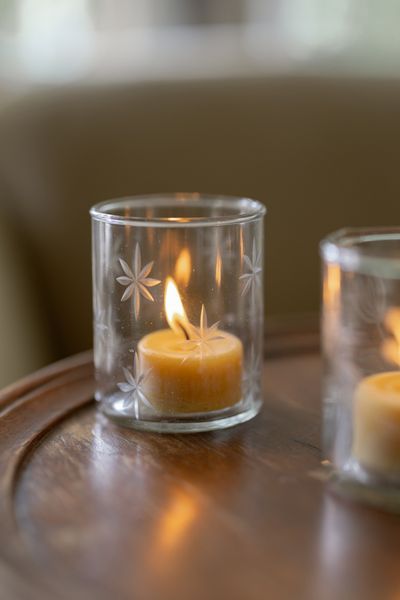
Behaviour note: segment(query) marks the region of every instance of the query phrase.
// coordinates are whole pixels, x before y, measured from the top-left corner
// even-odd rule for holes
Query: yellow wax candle
[[[243,350],[241,341],[235,336],[219,329],[217,323],[209,327],[204,305],[201,310],[200,323],[198,328],[190,324],[185,312],[176,286],[172,278],[167,278],[165,301],[166,316],[171,329],[160,330],[149,334],[140,340],[138,347],[141,369],[146,375],[143,380],[143,392],[152,406],[164,414],[175,415],[220,410],[235,404],[241,400],[241,389]]]
[[[354,431],[353,454],[362,466],[378,474],[389,475],[400,474],[400,371],[393,371],[374,375],[367,377],[360,382],[356,390],[354,398]]]
[[[150,372],[144,384],[144,393],[153,406],[164,414],[192,413],[219,410],[235,404],[241,400],[242,344],[238,338],[228,333],[215,330],[220,337],[209,342],[209,347],[203,351],[186,340],[183,334],[179,334],[170,329],[165,329],[146,335],[139,343],[138,350],[143,371]]]

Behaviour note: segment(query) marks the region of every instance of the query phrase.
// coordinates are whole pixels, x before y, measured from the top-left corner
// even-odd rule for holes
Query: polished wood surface
[[[323,599],[395,599],[400,593],[400,518],[346,502],[329,494],[324,486],[319,447],[320,359],[310,336],[301,335],[290,337],[271,336],[264,373],[265,407],[260,415],[249,423],[220,432],[177,436],[142,433],[117,427],[98,413],[92,400],[94,386],[90,354],[77,356],[52,366],[0,393],[0,600],[114,599],[207,600]]]

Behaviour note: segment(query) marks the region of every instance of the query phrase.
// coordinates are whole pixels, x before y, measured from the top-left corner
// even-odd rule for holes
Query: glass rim
[[[170,228],[171,227],[198,227],[231,225],[254,221],[263,217],[267,211],[266,207],[259,201],[251,198],[236,196],[196,193],[154,193],[150,194],[135,195],[112,199],[101,202],[91,207],[90,212],[92,220],[101,221],[115,225],[149,226]],[[131,215],[125,216],[115,213],[116,210],[143,206],[147,207],[156,206],[165,208],[170,206],[175,208],[179,206],[194,206],[205,202],[215,209],[216,205],[235,210],[232,214],[226,215],[191,217],[182,217],[181,221],[179,217],[136,217]]]
[[[400,278],[400,259],[393,257],[387,257],[380,255],[374,255],[368,242],[389,241],[398,240],[400,244],[400,227],[349,227],[337,230],[323,238],[320,243],[320,253],[323,259],[328,262],[336,262],[344,270],[352,270],[362,272],[370,275],[396,278]],[[364,247],[361,246],[362,243],[366,243]]]

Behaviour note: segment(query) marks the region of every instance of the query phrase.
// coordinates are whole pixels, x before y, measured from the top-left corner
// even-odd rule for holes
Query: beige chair
[[[0,112],[0,193],[2,213],[12,227],[3,224],[2,228],[10,238],[0,256],[1,305],[3,327],[0,343],[0,385],[47,361],[91,346],[90,220],[87,212],[91,204],[111,197],[162,191],[198,191],[251,196],[261,199],[268,207],[266,235],[266,312],[271,318],[319,311],[319,273],[318,240],[327,233],[344,225],[378,225],[399,223],[400,89],[398,82],[304,78],[267,77],[259,79],[198,80],[97,87],[83,86],[36,92]]]
[[[30,268],[29,259],[23,246],[24,240],[19,237],[3,213],[0,217],[0,386],[11,382],[51,360],[53,355],[49,340],[47,320],[39,302],[39,296],[34,278],[34,274]]]

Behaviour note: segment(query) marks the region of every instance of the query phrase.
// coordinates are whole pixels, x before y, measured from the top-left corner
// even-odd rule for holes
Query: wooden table
[[[205,434],[170,436],[141,433],[117,427],[96,412],[92,397],[94,387],[90,354],[77,356],[50,367],[5,390],[0,397],[0,489],[1,495],[0,600],[158,599],[162,600],[369,599],[392,599],[400,597],[400,518],[340,500],[327,492],[321,480],[319,441],[320,361],[313,336],[287,337],[271,339],[264,373],[265,409],[255,420],[232,429]]]

